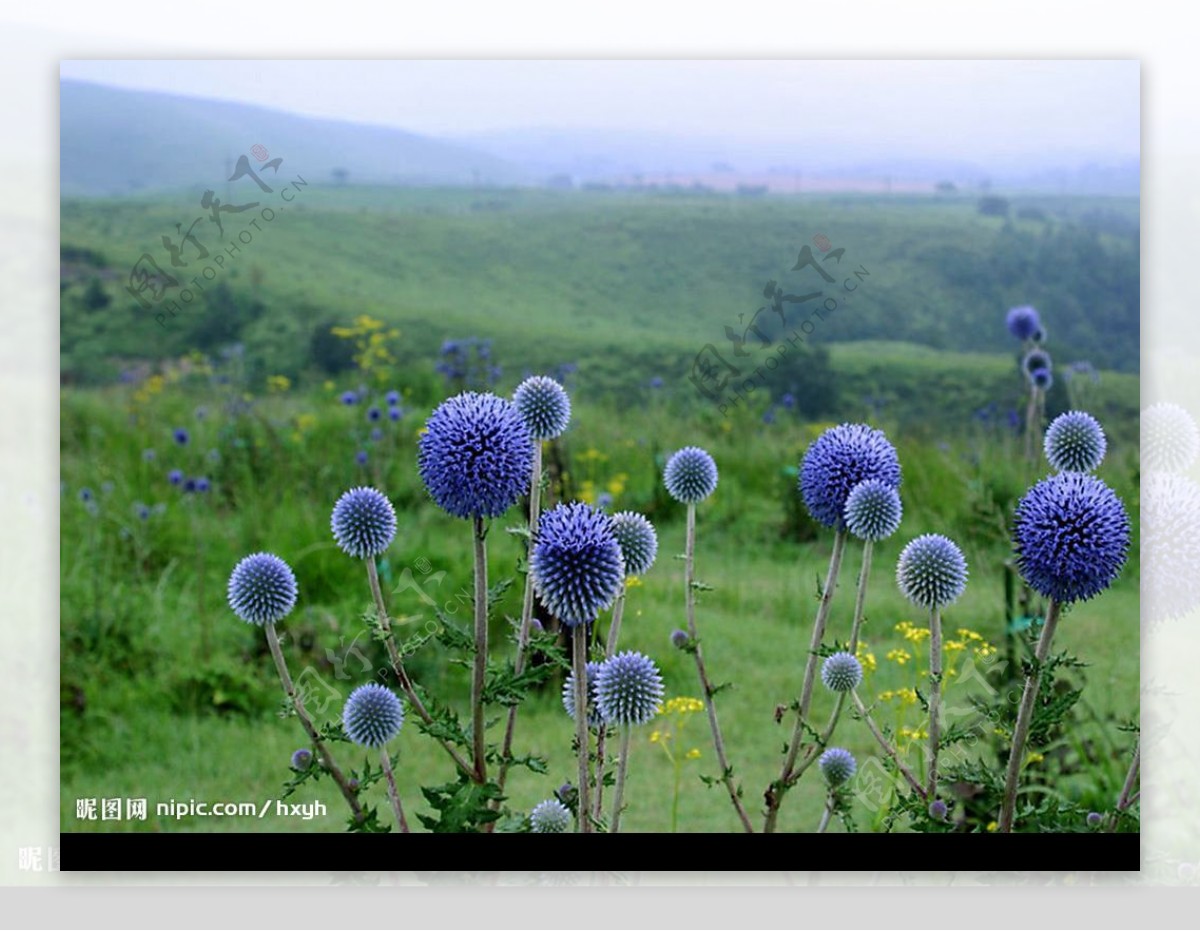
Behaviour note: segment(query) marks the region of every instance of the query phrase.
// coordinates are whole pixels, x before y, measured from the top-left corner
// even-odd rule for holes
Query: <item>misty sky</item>
[[[535,127],[649,133],[738,141],[739,145],[835,147],[879,156],[971,160],[990,163],[1095,160],[1110,164],[1139,156],[1139,62],[1131,61],[862,61],[129,61],[63,62],[61,76],[119,86],[254,103],[303,114],[383,124],[431,135],[458,136]]]

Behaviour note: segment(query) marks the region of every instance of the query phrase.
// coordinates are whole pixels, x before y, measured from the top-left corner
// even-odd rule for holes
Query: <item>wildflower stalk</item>
[[[534,601],[534,589],[529,564],[532,556],[540,512],[542,461],[542,443],[535,439],[533,446],[532,473],[529,496],[529,538],[526,559],[526,577],[514,670],[516,676],[520,676],[524,670],[532,625]],[[502,747],[500,767],[497,782],[502,796],[511,763],[511,750],[515,732],[515,725],[520,703],[511,706],[508,713]]]
[[[852,693],[856,707],[862,718],[867,724],[877,742],[897,767],[901,774],[921,799],[927,798],[925,790],[909,768],[904,764],[896,750],[886,738],[871,717],[869,711],[855,689]]]
[[[1029,400],[1027,405],[1026,416],[1025,455],[1027,461],[1032,462],[1036,461],[1035,433],[1039,431],[1036,423],[1038,407],[1038,388],[1031,383],[1030,388]]]
[[[940,714],[942,675],[942,631],[940,610],[935,605],[930,612],[930,662],[929,739],[928,798],[935,799],[937,795],[938,773],[937,769],[940,737]]]
[[[369,582],[376,608],[378,622],[385,635],[384,639],[394,673],[410,704],[427,727],[435,722],[416,691],[415,686],[404,667],[402,658],[391,635],[390,621],[380,585],[377,568],[373,558],[365,558]],[[438,738],[439,743],[463,773],[473,778],[473,768],[452,745],[442,738]]]
[[[779,777],[766,793],[767,811],[764,822],[764,833],[774,832],[783,798],[795,779],[793,772],[803,739],[817,672],[819,650],[823,639],[833,595],[845,549],[847,530],[837,530],[826,579],[813,628],[807,662],[798,705],[795,724]],[[860,593],[865,599],[865,579],[869,566],[869,555],[865,555],[864,569],[860,576]],[[856,607],[856,621],[860,621],[859,611]]]
[[[624,586],[614,605],[612,617],[606,641],[606,658],[613,656],[616,651],[623,616],[625,597],[625,591]]]
[[[625,780],[630,746],[631,727],[623,724],[621,731],[620,755],[614,792],[611,833],[618,833],[622,811]]]
[[[857,655],[858,642],[861,628],[864,618],[864,609],[872,558],[873,544],[872,540],[865,540],[863,546],[862,560],[856,597],[852,630],[848,650],[853,655]]]
[[[483,693],[485,685],[488,638],[488,608],[487,563],[485,540],[486,535],[482,516],[474,515],[474,583],[475,591],[473,675],[472,682],[472,726],[474,777],[479,784],[486,782],[486,741]]]
[[[320,736],[305,708],[301,696],[295,687],[287,667],[273,622],[264,625],[268,644],[285,693],[291,702],[304,729],[320,756],[324,767],[337,784],[352,812],[355,821],[361,821],[363,817],[363,810],[355,792],[351,789],[345,775],[337,764],[325,742]]]
[[[1109,819],[1108,830],[1114,830],[1120,815],[1137,801],[1140,796],[1140,791],[1134,791],[1134,787],[1138,780],[1140,769],[1140,739],[1135,748],[1134,755],[1120,794],[1117,801],[1114,815]]]
[[[601,724],[597,734],[596,769],[597,775],[596,794],[593,806],[594,813],[598,820],[602,809],[603,789],[603,780],[606,746],[607,725]],[[615,603],[607,637],[605,654],[606,658],[611,658],[615,653],[623,614],[625,598],[625,592],[623,588]]]
[[[1060,614],[1060,606],[1057,600],[1051,599],[1049,604],[1042,632],[1037,643],[1033,668],[1026,678],[1024,691],[1016,720],[1007,768],[1004,792],[998,830],[1003,833],[1012,832],[1019,778],[1024,759],[1024,750],[1031,724],[1035,705],[1040,686],[1043,665],[1048,657],[1051,644]]]
[[[753,833],[753,828],[734,782],[714,704],[714,691],[706,671],[695,621],[695,547],[696,525],[695,502],[688,502],[687,515],[685,557],[685,595],[686,617],[692,653],[695,661],[722,780],[728,792],[732,804],[746,833]]]
[[[821,819],[817,828],[816,833],[824,833],[829,825],[834,808],[834,797],[831,792],[827,799]]]
[[[587,715],[588,681],[587,674],[587,624],[577,624],[572,631],[573,651],[574,693],[573,700],[575,712],[578,766],[578,803],[577,832],[592,833],[592,826],[589,787],[589,745]]]
[[[386,747],[380,747],[381,763],[387,782],[389,798],[399,829],[401,833],[410,833],[397,788],[391,762]]]

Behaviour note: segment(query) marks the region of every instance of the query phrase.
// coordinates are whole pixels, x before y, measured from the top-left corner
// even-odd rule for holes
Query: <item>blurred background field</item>
[[[470,590],[469,530],[430,504],[415,472],[416,438],[426,415],[441,398],[470,384],[508,394],[526,372],[549,372],[565,379],[577,407],[570,431],[547,454],[563,495],[648,514],[661,532],[660,560],[630,594],[623,644],[650,653],[664,668],[668,696],[698,695],[689,659],[667,643],[682,620],[682,511],[660,488],[664,455],[687,443],[708,447],[722,471],[718,493],[700,509],[698,574],[715,589],[703,596],[698,617],[714,676],[736,684],[718,700],[731,750],[752,809],[775,771],[786,730],[774,722],[774,707],[795,697],[831,536],[806,517],[794,487],[805,446],[832,422],[866,420],[889,431],[903,461],[905,518],[898,536],[877,547],[865,636],[875,662],[866,691],[877,696],[916,685],[924,663],[896,625],[924,620],[896,592],[891,570],[902,543],[922,532],[944,532],[962,543],[972,569],[966,598],[946,614],[947,631],[970,630],[1006,656],[1003,578],[1010,508],[1036,472],[1021,462],[1023,384],[1002,318],[1010,303],[1035,302],[1048,326],[1059,378],[1047,401],[1050,415],[1078,400],[1103,421],[1112,445],[1102,473],[1137,513],[1137,319],[1115,295],[1137,293],[1137,237],[1115,221],[1136,222],[1136,202],[1043,201],[1048,219],[1016,223],[982,215],[968,200],[807,199],[444,191],[396,192],[347,189],[306,192],[304,210],[278,217],[256,251],[182,315],[161,328],[124,293],[114,243],[145,240],[174,214],[163,200],[65,201],[63,211],[62,580],[62,819],[74,829],[211,830],[336,829],[344,818],[329,785],[305,786],[296,799],[325,798],[331,814],[312,822],[228,819],[107,823],[75,821],[76,797],[264,799],[282,788],[291,751],[304,743],[297,722],[276,717],[281,697],[260,632],[237,621],[223,603],[227,573],[244,553],[267,548],[292,563],[301,583],[300,609],[284,626],[293,675],[308,667],[340,697],[382,663],[358,622],[370,599],[360,568],[336,550],[327,527],[333,500],[351,484],[376,483],[395,501],[401,526],[381,573],[394,589],[407,568],[439,602]],[[785,277],[793,252],[820,231],[871,270],[870,293],[829,318],[769,386],[725,417],[687,381],[694,354],[760,298],[761,279]],[[1062,629],[1062,644],[1085,660],[1087,728],[1046,774],[1059,792],[1104,794],[1123,773],[1112,724],[1136,718],[1138,703],[1138,570],[1135,556],[1111,594],[1078,608]],[[520,714],[517,749],[547,756],[549,775],[518,774],[510,787],[513,807],[527,809],[572,775],[571,730],[554,682]],[[635,741],[627,830],[669,830],[673,768],[647,726]],[[701,757],[684,763],[679,830],[735,830],[729,802],[697,778],[715,771],[702,714],[688,721],[681,740]],[[419,811],[418,786],[450,777],[437,750],[411,727],[399,737],[401,790]],[[467,680],[432,643],[411,664],[424,686],[465,710]],[[784,809],[783,829],[813,830],[824,796],[816,779],[808,779]],[[519,521],[518,513],[492,524],[492,578],[516,575],[521,543],[503,530]],[[1061,252],[1053,280],[1016,272],[1044,239],[1079,244]],[[1097,286],[1096,301],[1057,300],[1101,266],[1125,268],[1118,291]],[[830,635],[847,637],[857,555],[852,548]],[[412,588],[391,595],[391,611],[419,626],[430,610]],[[838,735],[858,755],[875,753],[864,725],[846,719]],[[920,709],[891,697],[888,724],[917,728]],[[205,493],[170,484],[170,470],[210,483]],[[519,576],[501,611],[519,614]],[[385,394],[400,391],[400,420],[391,420]],[[1110,306],[1111,326],[1093,316]]]

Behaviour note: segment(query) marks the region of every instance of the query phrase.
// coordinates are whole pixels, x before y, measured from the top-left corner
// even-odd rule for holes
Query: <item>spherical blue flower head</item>
[[[197,490],[196,479],[194,478],[186,478],[183,483],[183,489],[185,493],[193,493]]]
[[[657,714],[664,692],[663,680],[657,667],[651,659],[638,652],[628,651],[612,656],[601,665],[596,675],[596,698],[601,717],[607,724],[636,725],[647,723]]]
[[[244,557],[235,567],[228,582],[227,599],[230,607],[238,617],[249,623],[260,625],[275,623],[290,613],[297,599],[297,583],[293,572],[286,562],[272,554],[261,552]]]
[[[712,456],[701,448],[690,446],[679,450],[670,457],[664,469],[664,483],[670,495],[682,504],[697,503],[705,499],[715,491],[718,481],[718,469]]]
[[[1044,326],[1039,326],[1033,333],[1030,338],[1034,344],[1043,344],[1047,339],[1047,332]]]
[[[403,411],[397,406],[389,407],[388,415],[391,422],[396,422],[400,421],[403,415]]]
[[[93,500],[94,495],[91,489],[87,487],[82,487],[79,492],[79,497],[81,501],[86,502]]]
[[[1103,820],[1103,816],[1098,812],[1089,812],[1086,818],[1086,822],[1089,827],[1095,827],[1100,825]]]
[[[900,524],[903,511],[900,497],[896,488],[882,480],[870,479],[854,486],[847,498],[844,513],[845,527],[855,536],[865,541],[877,542],[891,536]]]
[[[691,639],[687,631],[680,629],[674,629],[671,633],[669,638],[671,645],[678,649],[682,649],[690,643]]]
[[[560,504],[542,515],[530,560],[530,571],[535,589],[544,605],[566,625],[572,627],[593,621],[603,609],[611,605],[623,588],[625,573],[624,559],[609,516],[583,503]]]
[[[156,458],[156,451],[152,448],[143,449],[142,457],[145,462],[153,462]]]
[[[818,759],[818,765],[827,782],[832,786],[841,785],[855,776],[857,766],[855,758],[848,750],[834,747],[826,750]]]
[[[347,391],[342,394],[340,399],[342,404],[349,406],[357,403],[358,398],[354,391]]]
[[[446,400],[431,415],[419,443],[418,463],[421,476],[436,504],[452,515],[462,518],[501,516],[529,489],[532,467],[533,442],[528,429],[514,405],[492,394],[466,392]]]
[[[1087,473],[1063,472],[1039,482],[1027,491],[1016,508],[1013,536],[1018,568],[1026,582],[1043,596],[1064,604],[1089,599],[1108,587],[1124,566],[1130,542],[1130,523],[1122,502],[1103,481]]]
[[[587,701],[587,726],[594,729],[600,725],[601,719],[596,704],[596,693],[595,689],[596,675],[601,664],[593,661],[586,664],[586,672],[588,696]],[[574,693],[575,679],[573,668],[567,675],[562,692],[562,702],[567,713],[574,721],[575,715],[575,697]]]
[[[1200,454],[1200,428],[1187,410],[1179,405],[1161,401],[1144,409],[1141,416],[1141,458],[1145,470],[1182,472],[1190,468]]]
[[[310,767],[313,757],[312,752],[306,748],[298,749],[292,754],[290,764],[292,769],[301,772],[306,771]]]
[[[861,683],[863,675],[862,667],[858,659],[852,654],[848,652],[837,652],[827,657],[822,664],[821,675],[822,681],[829,690],[836,692],[848,692],[855,688]]]
[[[948,812],[948,807],[945,801],[940,799],[936,799],[929,805],[928,810],[929,816],[935,820],[944,820]]]
[[[947,537],[937,534],[927,534],[910,541],[901,552],[897,565],[896,576],[899,589],[913,603],[929,609],[944,607],[954,602],[963,593],[968,575],[967,563],[959,547]]]
[[[1095,470],[1102,461],[1106,451],[1106,438],[1100,423],[1089,414],[1079,411],[1070,411],[1056,417],[1047,429],[1044,441],[1044,449],[1050,465],[1058,471],[1078,471],[1089,472]]]
[[[371,431],[370,438],[373,442],[377,442],[383,439],[384,433],[380,428],[376,427]]]
[[[626,574],[630,576],[640,576],[650,569],[656,557],[658,543],[655,529],[649,520],[642,515],[631,511],[623,511],[612,515],[612,526],[623,556]]]
[[[571,408],[569,397],[560,383],[546,376],[530,376],[519,385],[513,395],[513,402],[533,438],[540,441],[556,438],[564,432],[570,420]]]
[[[367,417],[369,421],[376,422],[382,419],[382,411],[377,407],[370,407],[367,412]]]
[[[184,480],[184,476],[182,471],[178,469],[173,469],[168,472],[168,480],[171,485],[177,486],[182,484]]]
[[[387,393],[385,398],[386,402],[389,407],[395,407],[399,405],[400,401],[400,392],[393,390]]]
[[[186,445],[189,441],[189,432],[184,428],[176,428],[173,432],[173,437],[176,443],[180,445]]]
[[[397,735],[401,729],[404,719],[404,710],[401,700],[389,689],[377,683],[367,683],[352,691],[343,707],[342,722],[346,735],[355,744],[368,747],[381,747]]]
[[[844,528],[845,508],[850,492],[862,482],[873,479],[898,489],[901,483],[901,470],[896,451],[883,432],[864,424],[842,424],[825,431],[807,450],[801,464],[799,486],[805,504],[813,518],[827,527]]]
[[[572,818],[570,810],[557,799],[548,799],[536,805],[531,811],[530,816],[531,832],[536,833],[565,833],[570,826]]]
[[[397,524],[394,508],[388,498],[377,489],[366,487],[356,487],[345,492],[336,502],[331,515],[331,529],[338,546],[349,555],[358,558],[368,558],[382,554],[390,545],[395,535]]]
[[[1053,376],[1051,370],[1047,368],[1039,368],[1033,370],[1030,374],[1030,380],[1034,387],[1044,392],[1049,391],[1053,384]]]
[[[369,458],[368,454],[364,449],[357,452],[355,457],[357,464],[364,466],[368,463]]]
[[[1019,306],[1009,310],[1006,317],[1006,325],[1011,335],[1019,340],[1031,339],[1041,325],[1038,313],[1032,306]]]

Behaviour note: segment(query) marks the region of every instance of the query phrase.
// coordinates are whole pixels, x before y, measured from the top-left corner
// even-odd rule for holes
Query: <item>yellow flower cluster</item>
[[[895,662],[899,665],[904,665],[912,659],[912,655],[906,649],[900,648],[895,648],[888,651],[886,655],[886,659]]]
[[[282,393],[288,391],[291,386],[291,381],[286,375],[272,375],[267,378],[267,387],[269,392],[274,393]]]
[[[899,739],[904,739],[912,741],[919,741],[928,739],[929,735],[927,730],[923,728],[916,728],[902,727],[897,731]]]
[[[159,374],[154,374],[145,380],[133,394],[132,399],[135,404],[143,404],[147,403],[154,397],[161,393],[165,385],[165,380],[163,376]]]
[[[898,700],[902,705],[914,705],[917,701],[917,694],[915,688],[903,688],[899,689],[882,691],[878,696],[879,700],[884,701]]]
[[[860,640],[855,651],[856,657],[859,661],[865,673],[874,672],[877,667],[877,662],[874,654],[870,651],[869,646],[865,641]]]
[[[703,711],[705,707],[702,701],[689,697],[677,697],[668,700],[662,710],[665,714],[686,713],[693,713]]]
[[[919,645],[930,636],[930,630],[925,627],[918,627],[907,621],[902,621],[895,625],[895,630],[901,633],[905,640],[916,645]]]
[[[354,340],[356,351],[353,357],[355,363],[364,374],[375,372],[384,375],[380,370],[396,364],[389,345],[401,335],[397,329],[385,329],[385,323],[366,314],[356,317],[351,327],[335,327],[331,329],[332,334],[340,338]]]

